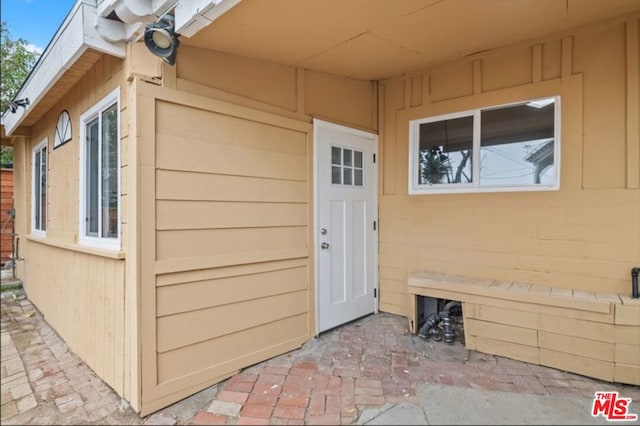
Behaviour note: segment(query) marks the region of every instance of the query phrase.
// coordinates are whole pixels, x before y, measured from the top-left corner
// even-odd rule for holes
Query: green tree
[[[8,106],[20,88],[38,58],[38,54],[29,48],[29,43],[23,39],[12,40],[7,22],[0,22],[0,31],[1,35],[0,48],[0,114],[4,114],[7,110]],[[4,166],[13,161],[12,147],[0,147],[0,165]]]

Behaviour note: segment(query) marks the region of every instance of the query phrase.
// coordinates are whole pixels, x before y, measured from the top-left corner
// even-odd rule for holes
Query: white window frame
[[[504,104],[496,105],[425,118],[409,120],[408,191],[410,195],[431,194],[476,193],[507,192],[552,191],[560,190],[561,140],[561,101],[560,96],[546,96],[542,98],[536,98]],[[553,184],[549,185],[538,184],[526,185],[480,186],[480,172],[481,112],[493,109],[519,105],[547,98],[553,98],[555,102],[554,111],[554,163],[555,171]],[[472,182],[468,183],[438,184],[430,185],[418,183],[418,172],[419,130],[421,124],[460,118],[473,116],[472,171]]]
[[[48,180],[49,158],[48,138],[45,138],[32,149],[31,188],[31,234],[40,237],[46,237],[46,230],[48,223],[48,208],[47,211],[47,217],[45,220],[45,229],[38,229],[36,226],[36,210],[38,206],[40,207],[40,215],[42,210],[41,206],[35,204],[40,202],[36,200],[36,184],[35,180],[36,174],[36,154],[40,152],[40,158],[42,158],[42,152],[43,148],[46,148],[47,155],[45,174],[46,172],[46,202],[48,205],[49,199],[48,187],[49,185]],[[41,187],[41,181],[36,183]]]
[[[121,190],[121,155],[120,122],[120,89],[116,88],[83,114],[80,116],[80,140],[79,147],[80,151],[79,172],[80,179],[79,186],[79,244],[96,248],[118,251],[121,249],[121,213],[122,209]],[[113,238],[88,236],[86,230],[86,165],[86,125],[91,121],[97,118],[99,119],[99,141],[101,148],[102,142],[102,113],[112,105],[116,104],[117,116],[116,122],[117,157],[117,190],[118,200],[117,223],[117,238]],[[102,221],[98,220],[100,230],[103,222]],[[99,179],[99,188],[101,188],[101,179]],[[101,156],[102,149],[98,149]],[[97,192],[101,195],[101,189]],[[99,208],[99,213],[103,208]]]

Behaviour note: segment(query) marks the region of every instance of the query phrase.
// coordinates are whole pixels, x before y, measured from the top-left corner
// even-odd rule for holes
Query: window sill
[[[409,188],[409,195],[421,195],[444,194],[462,194],[485,193],[517,192],[546,192],[557,191],[560,189],[558,184],[553,186],[515,186],[511,187],[507,186],[501,187],[468,187],[470,186],[456,188],[451,186],[436,188]]]
[[[27,235],[25,238],[29,241],[35,242],[41,244],[86,254],[115,259],[125,259],[126,255],[125,251],[117,251],[90,247],[82,245],[57,242],[45,239],[35,235]]]
[[[32,229],[31,233],[31,237],[32,236],[36,238],[45,239],[46,237],[46,231],[43,231]]]

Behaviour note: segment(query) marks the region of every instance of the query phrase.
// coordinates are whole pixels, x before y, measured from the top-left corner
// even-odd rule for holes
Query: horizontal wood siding
[[[125,261],[121,259],[113,259],[60,248],[31,240],[27,241],[28,259],[28,279],[25,283],[28,296],[43,313],[47,321],[64,339],[71,349],[80,357],[108,384],[121,395],[124,395],[125,375],[129,368],[125,366],[124,352],[125,338],[124,326],[125,306]]]
[[[135,405],[137,392],[134,376],[136,362],[129,359],[136,322],[131,320],[131,308],[138,302],[126,293],[125,265],[128,215],[126,206],[128,190],[127,172],[129,164],[129,112],[123,60],[93,51],[86,51],[78,64],[66,74],[31,115],[38,118],[32,123],[31,136],[16,147],[16,170],[20,175],[16,181],[17,209],[16,223],[20,239],[20,256],[26,260],[20,263],[21,276],[29,297],[56,331],[87,364],[121,396]],[[122,181],[120,199],[122,206],[122,250],[117,253],[89,248],[78,244],[80,121],[80,116],[119,86],[120,90],[120,161]],[[45,237],[28,237],[31,232],[32,147],[48,138],[47,185],[47,224]],[[54,148],[54,132],[59,115],[65,109],[71,117],[72,140]]]
[[[151,276],[156,288],[144,288],[143,316],[148,332],[156,336],[147,341],[155,350],[142,353],[146,363],[153,363],[143,373],[143,413],[160,407],[195,387],[205,387],[255,362],[297,347],[313,333],[311,320],[315,310],[311,303],[309,250],[310,226],[310,125],[288,119],[280,121],[276,116],[199,98],[197,104],[185,103],[186,95],[148,86],[154,110],[153,127],[148,127],[153,145],[141,162],[153,161],[153,184],[141,186],[153,208],[155,220],[143,227],[143,244],[153,242],[153,248],[142,261],[143,282]],[[142,126],[151,124],[143,119]]]
[[[204,372],[208,370],[235,371],[238,367],[229,367],[236,360],[245,360],[254,354],[288,342],[292,335],[297,336],[304,335],[307,331],[307,313],[297,315],[269,322],[262,322],[251,327],[240,329],[235,332],[221,335],[215,338],[173,350],[160,353],[158,359],[159,382],[166,382],[172,378],[192,375],[196,372]],[[186,358],[189,362],[185,363]]]

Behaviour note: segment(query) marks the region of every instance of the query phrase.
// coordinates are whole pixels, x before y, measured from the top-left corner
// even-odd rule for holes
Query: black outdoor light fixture
[[[175,24],[174,14],[166,14],[156,22],[147,25],[145,30],[144,37],[145,44],[150,51],[155,55],[161,58],[170,65],[174,65],[178,46],[179,46],[178,34],[174,32]]]
[[[22,107],[26,109],[30,102],[28,98],[22,98],[24,99],[19,99],[12,101],[9,103],[8,107],[11,112],[12,113],[16,113],[18,108],[18,107]]]

